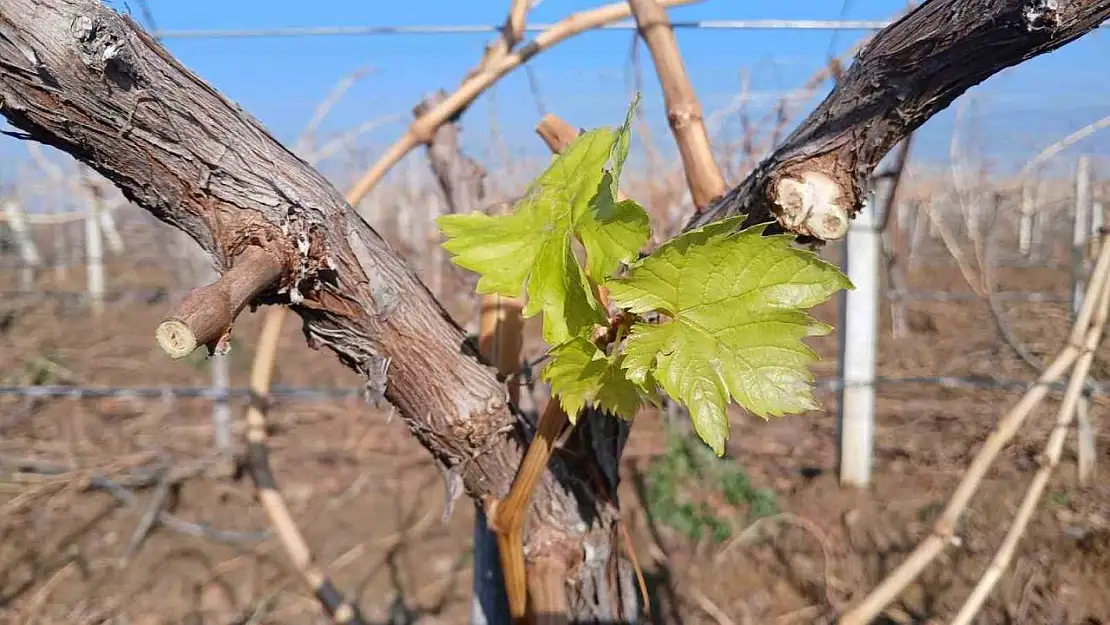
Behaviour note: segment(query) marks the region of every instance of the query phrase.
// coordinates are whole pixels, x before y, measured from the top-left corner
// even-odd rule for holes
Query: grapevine
[[[696,433],[720,457],[730,432],[725,408],[730,401],[763,418],[821,409],[814,397],[810,367],[819,357],[802,339],[828,334],[833,329],[805,312],[843,289],[853,288],[846,276],[812,251],[793,246],[793,234],[766,234],[767,223],[742,228],[743,214],[681,234],[642,257],[640,252],[650,239],[650,220],[644,208],[633,199],[618,200],[617,189],[629,146],[631,119],[640,97],[634,97],[622,126],[597,128],[579,135],[531,185],[509,214],[494,216],[479,212],[441,216],[438,221],[454,263],[478,274],[477,293],[527,298],[524,317],[542,316],[542,333],[550,354],[541,375],[573,423],[580,410],[589,405],[630,420],[645,403],[658,404],[663,392],[688,409]]]

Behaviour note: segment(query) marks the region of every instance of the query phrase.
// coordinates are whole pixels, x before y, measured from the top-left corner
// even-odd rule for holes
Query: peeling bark
[[[685,229],[692,229],[729,216],[748,213],[747,225],[776,220],[780,227],[817,241],[838,240],[847,233],[847,218],[860,210],[869,175],[895,145],[973,86],[1004,69],[1060,47],[1097,28],[1110,14],[1110,0],[929,0],[883,30],[864,46],[828,97],[748,177],[705,212],[692,218]]]

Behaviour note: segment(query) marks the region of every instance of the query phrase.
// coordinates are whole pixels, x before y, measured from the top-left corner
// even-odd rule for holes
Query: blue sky
[[[184,63],[267,125],[280,140],[291,142],[320,99],[339,78],[364,65],[377,70],[353,89],[336,109],[325,128],[337,132],[365,120],[396,114],[406,115],[421,96],[437,88],[453,89],[478,58],[490,34],[452,34],[229,39],[167,39],[166,44]],[[1000,74],[973,91],[977,144],[999,166],[1027,158],[1050,141],[1110,113],[1110,83],[1099,78],[1110,55],[1110,31],[1102,30],[1051,54]],[[149,0],[158,27],[165,30],[307,26],[453,24],[500,24],[503,20],[508,0],[413,0],[406,2],[335,0]],[[707,113],[724,105],[737,93],[741,69],[749,71],[754,92],[782,92],[797,88],[823,64],[830,50],[841,52],[867,33],[856,31],[679,31],[678,38],[691,78]],[[532,62],[546,109],[582,127],[618,123],[628,102],[627,64],[633,31],[588,32],[536,57]],[[905,0],[797,0],[793,2],[763,0],[711,0],[669,11],[675,20],[764,18],[801,19],[886,19],[904,9]],[[539,114],[524,71],[517,70],[495,90],[498,127],[513,152],[544,153],[532,130]],[[946,158],[954,113],[951,109],[928,124],[919,137],[918,156],[930,160]],[[491,98],[483,97],[463,118],[467,147],[482,155],[488,144]],[[602,0],[544,0],[532,11],[530,22],[554,22],[571,12],[598,5]],[[650,62],[645,65],[644,107],[661,140],[666,140],[662,102]],[[378,128],[368,139],[376,146],[391,141],[404,131],[399,123]],[[1080,148],[1107,153],[1106,141],[1097,136]],[[117,0],[111,4],[140,18],[139,4]]]

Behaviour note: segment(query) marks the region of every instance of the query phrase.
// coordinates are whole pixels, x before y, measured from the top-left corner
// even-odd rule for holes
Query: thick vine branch
[[[847,232],[847,219],[859,210],[870,173],[896,144],[974,85],[1004,69],[1060,47],[1097,28],[1110,14],[1110,0],[933,0],[922,4],[876,35],[862,50],[826,99],[746,179],[705,212],[690,219],[687,230],[733,215],[747,213],[751,224],[775,219],[784,229],[823,241],[841,239]]]

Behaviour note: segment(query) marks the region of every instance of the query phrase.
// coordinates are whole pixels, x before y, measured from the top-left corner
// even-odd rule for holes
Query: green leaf
[[[620,356],[608,356],[587,339],[576,337],[551,349],[549,353],[551,359],[541,374],[542,378],[550,383],[553,395],[557,396],[564,410],[573,423],[579,412],[585,406],[597,407],[623,418],[633,419],[648,391],[628,380],[621,367]]]
[[[639,252],[650,236],[649,218],[645,210],[635,201],[628,199],[618,202],[605,191],[599,191],[588,217],[577,221],[576,233],[586,251],[587,259],[587,273],[598,282],[604,280],[616,273],[622,262],[627,264],[635,260]]]
[[[641,95],[637,92],[627,111],[624,123],[616,130],[607,171],[603,174],[597,194],[585,213],[576,216],[577,234],[586,251],[587,259],[587,271],[594,280],[601,281],[613,275],[619,268],[621,263],[630,263],[638,257],[639,252],[650,236],[650,221],[647,212],[634,200],[617,201],[619,178],[629,150],[631,122]]]
[[[725,407],[730,398],[763,418],[820,409],[812,393],[812,375],[807,367],[819,358],[801,339],[826,334],[832,329],[803,311],[825,301],[841,288],[853,288],[845,275],[812,252],[791,246],[792,235],[763,236],[766,223],[735,232],[745,216],[737,216],[678,236],[632,267],[627,277],[606,282],[614,302],[637,315],[656,310],[670,319],[658,325],[634,324],[624,349],[624,364],[630,380],[644,385],[652,375],[668,394],[687,405],[697,433],[718,455],[722,455],[729,428]]]
[[[531,276],[528,286],[528,299],[521,315],[527,318],[543,312],[543,338],[551,345],[589,332],[595,324],[603,324],[606,320],[606,313],[574,256],[570,236],[552,236],[546,238],[534,261],[535,270]]]
[[[528,302],[523,313],[527,318],[543,312],[543,335],[548,344],[557,345],[577,336],[586,336],[595,324],[604,324],[607,318],[587,275],[597,283],[616,273],[622,263],[632,263],[649,237],[649,218],[643,208],[631,200],[616,202],[616,190],[622,165],[627,156],[631,117],[639,98],[638,94],[630,107],[624,125],[616,129],[602,128],[583,133],[560,155],[556,156],[545,172],[535,180],[510,214],[496,217],[477,212],[441,216],[437,221],[447,240],[442,246],[453,255],[455,264],[480,274],[476,292],[518,297],[527,292]],[[586,268],[581,267],[575,254],[574,241],[580,243],[586,255]]]

